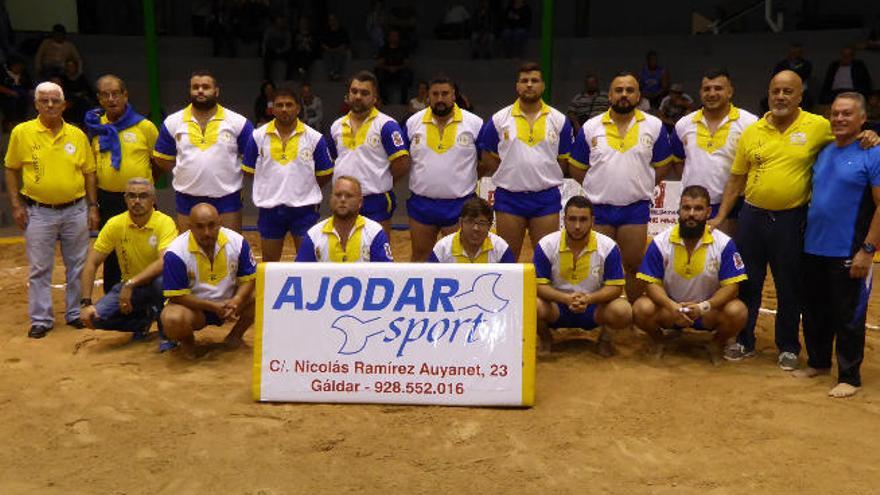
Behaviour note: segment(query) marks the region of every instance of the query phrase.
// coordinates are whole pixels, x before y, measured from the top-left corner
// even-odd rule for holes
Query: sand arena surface
[[[825,396],[834,378],[799,381],[776,368],[771,316],[760,317],[758,358],[713,369],[703,348],[683,345],[658,362],[644,356],[645,338],[631,331],[618,338],[619,355],[605,360],[596,354],[592,336],[568,334],[553,356],[538,362],[536,407],[522,410],[361,405],[259,404],[251,401],[251,349],[228,352],[216,349],[196,364],[156,352],[156,340],[131,344],[129,334],[74,329],[59,324],[44,340],[27,339],[26,259],[22,245],[0,246],[0,381],[0,493],[157,493],[164,494],[203,493],[264,494],[315,493],[555,493],[876,493],[880,482],[877,448],[880,433],[880,331],[868,331],[862,391],[853,399],[833,400]],[[394,251],[400,260],[408,257],[408,233],[394,233]],[[226,327],[200,332],[201,342],[221,342]],[[880,324],[880,296],[871,299],[868,323]],[[57,320],[63,323],[62,289],[52,290]],[[775,307],[772,288],[766,290],[765,307]],[[60,266],[52,283],[64,282]],[[249,234],[257,254],[260,244]]]

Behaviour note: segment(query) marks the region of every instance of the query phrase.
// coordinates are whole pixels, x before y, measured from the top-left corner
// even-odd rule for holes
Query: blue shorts
[[[243,204],[242,205],[241,191],[238,191],[222,197],[216,198],[201,196],[194,196],[179,192],[175,192],[175,203],[178,214],[188,216],[193,206],[200,203],[208,203],[215,207],[220,214],[237,212],[242,210]]]
[[[561,202],[561,192],[557,186],[540,191],[532,192],[513,192],[500,188],[496,188],[494,194],[494,210],[526,218],[536,218],[556,214],[562,209]]]
[[[574,313],[565,305],[559,303],[555,303],[559,311],[559,318],[548,326],[552,328],[580,328],[586,330],[591,330],[599,327],[594,318],[597,305],[593,304],[588,305],[584,313]]]
[[[743,206],[744,202],[744,197],[740,196],[736,201],[733,208],[728,215],[726,219],[734,220],[738,219],[738,216]],[[711,210],[710,219],[716,217],[720,208],[720,203],[716,203],[711,205]]]
[[[377,222],[382,222],[390,219],[396,207],[396,197],[393,190],[385,193],[366,195],[363,198],[363,202],[360,213],[361,215]]]
[[[421,224],[439,227],[447,227],[457,224],[464,202],[474,196],[472,195],[454,199],[434,199],[423,196],[412,194],[406,203],[408,216]]]
[[[594,205],[594,223],[598,225],[607,225],[615,227],[626,225],[641,225],[649,223],[650,219],[650,207],[651,203],[648,199],[623,206],[600,204]]]
[[[261,238],[274,240],[283,239],[289,231],[293,236],[301,237],[305,235],[309,228],[315,225],[319,219],[319,205],[311,205],[299,207],[294,207],[282,205],[271,208],[259,208],[259,212],[257,225]]]

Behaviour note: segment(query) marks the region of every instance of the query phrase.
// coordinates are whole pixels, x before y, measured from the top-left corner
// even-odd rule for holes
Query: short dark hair
[[[111,80],[116,81],[119,85],[121,91],[127,92],[127,87],[124,81],[118,76],[114,74],[105,74],[97,79],[95,83],[95,89],[104,81]]]
[[[695,198],[700,198],[705,199],[707,205],[711,205],[711,201],[710,196],[708,190],[704,186],[698,185],[691,185],[684,188],[681,194],[681,198],[687,197],[697,199]]]
[[[494,218],[494,213],[491,207],[486,200],[478,197],[472,197],[464,202],[460,215],[460,219],[470,218],[471,219],[481,217],[486,217],[492,222]]]
[[[283,85],[276,88],[274,92],[273,100],[281,96],[285,96],[293,98],[296,102],[298,106],[301,102],[299,95],[293,87],[287,85]]]
[[[543,79],[543,75],[541,67],[538,63],[531,61],[528,62],[525,62],[519,66],[516,74],[516,78],[519,79],[520,74],[527,72],[532,72],[536,71],[542,74]]]
[[[633,72],[625,70],[623,70],[616,73],[611,79],[609,85],[612,84],[615,79],[625,77],[632,77],[636,82],[637,86],[641,89],[638,75]]]
[[[429,88],[436,84],[448,84],[454,88],[455,84],[452,79],[444,74],[440,74],[433,77],[428,83]]]
[[[593,205],[589,199],[584,196],[580,195],[575,195],[568,199],[568,200],[565,204],[563,211],[565,215],[570,208],[584,208],[589,210],[593,213]]]
[[[217,77],[210,70],[206,69],[196,69],[190,74],[190,79],[197,77],[210,77],[212,80],[215,86],[219,87],[219,83]]]
[[[353,81],[366,82],[370,82],[377,94],[379,90],[379,83],[376,75],[372,72],[365,70],[361,70],[353,75],[349,82],[347,87],[350,89]]]
[[[702,78],[707,79],[714,79],[720,77],[724,77],[728,79],[728,81],[732,81],[729,73],[726,69],[722,68],[710,68],[703,72]]]

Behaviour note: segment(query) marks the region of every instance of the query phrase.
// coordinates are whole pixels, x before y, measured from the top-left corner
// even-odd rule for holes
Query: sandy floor
[[[643,356],[643,338],[632,333],[621,336],[618,357],[599,359],[592,341],[573,334],[553,356],[538,363],[536,407],[526,410],[340,405],[267,405],[251,402],[251,357],[249,349],[229,353],[216,350],[194,365],[174,355],[158,355],[155,342],[132,344],[127,334],[76,330],[61,325],[40,342],[27,339],[26,263],[22,246],[0,246],[0,369],[0,493],[226,493],[255,494],[364,492],[407,493],[533,493],[552,490],[558,493],[876,493],[880,484],[880,355],[880,332],[869,331],[862,394],[850,400],[829,400],[825,395],[833,380],[827,377],[802,382],[777,369],[771,335],[772,319],[764,315],[760,321],[758,358],[714,369],[700,347],[684,346],[657,362]],[[872,297],[868,323],[880,324],[880,296]],[[219,342],[226,329],[203,331],[201,339]],[[407,234],[394,234],[398,256],[408,247]],[[57,318],[62,321],[61,290],[53,290]],[[54,279],[60,284],[64,276],[59,268]],[[765,306],[774,307],[771,290]]]

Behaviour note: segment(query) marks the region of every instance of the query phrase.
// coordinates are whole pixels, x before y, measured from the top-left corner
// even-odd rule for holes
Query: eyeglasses
[[[480,220],[479,221],[471,219],[463,219],[462,222],[463,225],[466,225],[471,227],[476,226],[482,229],[487,229],[491,228],[492,223],[488,221]]]
[[[98,97],[103,100],[118,99],[124,95],[124,91],[115,90],[113,91],[102,91],[98,93]]]
[[[151,198],[153,194],[146,192],[138,193],[134,193],[126,192],[124,195],[126,199],[131,200],[144,201]]]

